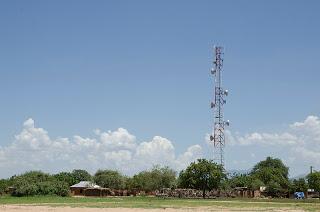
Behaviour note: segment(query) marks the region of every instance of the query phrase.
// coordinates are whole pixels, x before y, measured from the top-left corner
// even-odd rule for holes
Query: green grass
[[[18,197],[4,196],[0,198],[0,204],[21,204],[44,205],[57,207],[61,206],[80,207],[97,207],[101,208],[108,207],[141,208],[172,208],[195,207],[210,207],[214,208],[218,207],[229,208],[247,208],[258,210],[269,210],[278,208],[291,209],[300,209],[310,211],[320,211],[320,200],[304,200],[282,199],[274,199],[270,200],[258,199],[206,199],[180,199],[170,198],[166,199],[153,197],[119,197],[97,198],[84,198],[48,196],[24,197]]]

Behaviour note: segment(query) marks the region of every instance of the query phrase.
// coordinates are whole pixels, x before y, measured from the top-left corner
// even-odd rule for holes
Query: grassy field
[[[115,208],[115,207],[128,208],[182,208],[189,207],[193,208],[200,207],[206,207],[210,208],[216,207],[242,209],[272,209],[276,208],[304,210],[309,211],[320,211],[320,200],[303,200],[281,199],[263,200],[265,199],[216,199],[212,200],[204,199],[175,199],[173,198],[167,199],[152,197],[120,197],[98,198],[68,197],[45,196],[29,197],[17,197],[5,196],[0,198],[0,205],[7,204],[31,205],[50,206],[57,207],[61,206],[80,207]]]

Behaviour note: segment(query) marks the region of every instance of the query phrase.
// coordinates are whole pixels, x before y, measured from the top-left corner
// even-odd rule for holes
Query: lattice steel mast
[[[214,144],[214,161],[223,166],[224,168],[224,156],[225,138],[225,134],[224,132],[225,126],[229,126],[229,121],[224,121],[223,114],[223,105],[227,103],[224,97],[228,95],[228,90],[223,90],[222,85],[222,81],[223,59],[223,47],[219,46],[214,46],[215,57],[213,62],[214,66],[211,70],[211,74],[213,74],[215,80],[214,96],[214,100],[211,104],[211,108],[213,108],[214,112],[214,122],[213,133],[210,137],[210,139]]]

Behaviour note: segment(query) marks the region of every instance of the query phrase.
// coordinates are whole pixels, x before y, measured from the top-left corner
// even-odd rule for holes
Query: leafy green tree
[[[15,189],[13,193],[14,196],[22,196],[45,195],[56,195],[65,196],[69,195],[69,188],[68,184],[64,182],[58,181],[52,176],[48,174],[38,171],[30,171],[18,176],[15,176],[11,178],[13,185]]]
[[[164,188],[172,188],[176,186],[176,172],[168,167],[164,167],[154,166],[152,170],[148,171],[143,171],[133,176],[133,178],[129,179],[127,183],[127,187],[133,189],[133,188],[143,190],[148,192],[151,191]]]
[[[15,182],[19,180],[23,180],[27,182],[28,183],[32,183],[48,181],[53,180],[53,177],[50,175],[46,173],[44,173],[40,171],[28,171],[30,172],[26,172],[23,174],[18,176],[14,176],[12,177],[12,181]]]
[[[24,196],[45,195],[51,195],[68,196],[69,194],[69,187],[66,183],[59,181],[49,181],[34,183],[28,183],[24,181],[20,180],[18,180],[15,184],[15,188],[16,188],[13,194],[15,196]]]
[[[151,191],[156,189],[156,182],[152,180],[152,178],[150,172],[146,171],[143,171],[133,176],[131,180],[128,181],[127,187],[130,189],[136,189],[143,190],[147,192]]]
[[[223,167],[222,166],[215,163],[211,160],[202,159],[198,159],[197,162],[192,162],[186,169],[186,170],[180,172],[179,179],[179,187],[188,188],[199,189],[203,191],[203,198],[205,198],[205,192],[206,190],[217,189],[221,184],[222,180],[226,178],[226,176],[223,171]]]
[[[264,183],[259,179],[254,176],[253,176],[249,174],[236,174],[232,176],[230,177],[232,178],[228,179],[228,182],[231,188],[240,187],[246,187],[250,189],[255,190],[260,189],[260,186],[264,186]]]
[[[283,189],[279,183],[274,181],[269,181],[267,185],[266,186],[266,191],[269,196],[276,197],[281,197],[283,194]]]
[[[251,181],[251,177],[247,174],[237,174],[235,175],[234,175],[229,179],[229,183],[231,188],[240,187],[249,187]]]
[[[307,177],[308,184],[310,189],[314,189],[315,191],[320,192],[320,172],[312,172],[314,173],[310,173]]]
[[[261,180],[267,187],[270,186],[270,189],[267,189],[268,193],[268,195],[275,196],[273,195],[278,195],[281,193],[285,193],[289,188],[289,183],[288,174],[289,168],[284,165],[280,159],[268,157],[267,156],[266,160],[262,161],[255,165],[251,173],[251,175],[253,178]]]
[[[259,190],[261,186],[262,186],[266,185],[259,179],[255,178],[251,176],[251,180],[249,186],[250,189],[255,190]]]
[[[65,182],[69,185],[67,186],[69,186],[73,185],[79,182],[74,175],[75,174],[73,174],[69,172],[61,172],[52,176],[58,181]]]
[[[304,178],[300,178],[298,179],[294,179],[291,184],[290,187],[290,189],[291,193],[298,192],[307,192],[308,186],[308,185]]]
[[[68,184],[64,182],[59,181],[55,181],[54,183],[55,191],[55,195],[62,196],[62,197],[69,196],[70,194],[70,189]]]
[[[3,195],[9,186],[9,180],[5,179],[0,179],[0,195]]]
[[[94,177],[94,181],[99,185],[106,188],[117,189],[124,189],[125,187],[126,178],[121,174],[117,171],[109,170],[99,170],[95,173]]]
[[[225,179],[221,181],[219,188],[224,191],[227,191],[232,190],[231,183],[230,185],[230,180],[229,179]],[[180,183],[179,184],[180,186]]]
[[[167,188],[171,188],[175,187],[176,183],[176,172],[168,167],[164,167],[156,166],[151,170],[150,175],[151,179],[153,179],[155,189]]]
[[[90,181],[92,180],[92,176],[85,170],[78,169],[74,170],[73,169],[72,173],[71,173],[77,184],[78,183],[81,181]]]
[[[34,182],[30,183],[26,181],[23,180],[23,178],[17,178],[14,184],[14,187],[15,189],[12,195],[15,196],[28,196],[39,195],[37,183]]]

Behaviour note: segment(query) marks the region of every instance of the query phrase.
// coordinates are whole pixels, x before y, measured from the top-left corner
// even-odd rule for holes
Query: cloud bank
[[[164,137],[158,136],[153,137],[150,141],[138,142],[135,136],[129,133],[126,129],[120,128],[114,131],[102,132],[99,130],[95,130],[96,137],[92,138],[87,138],[76,135],[71,138],[51,138],[46,130],[36,127],[33,119],[29,119],[24,122],[22,131],[18,134],[10,145],[3,147],[0,146],[0,177],[6,177],[29,170],[41,170],[53,173],[77,168],[86,169],[93,173],[98,169],[115,169],[130,175],[142,170],[148,169],[155,165],[166,165],[178,170],[185,168],[190,162],[202,156],[202,150],[201,146],[197,145],[190,146],[186,151],[180,155],[175,155],[175,148],[172,142]]]
[[[290,166],[292,172],[295,174],[307,173],[311,164],[320,170],[320,121],[318,116],[308,116],[304,121],[291,124],[282,132],[278,133],[252,132],[254,133],[242,135],[234,134],[229,131],[226,132],[226,136],[230,151],[231,150],[236,150],[240,152],[242,151],[242,157],[239,157],[239,160],[234,160],[234,165],[239,165],[239,161],[243,160],[245,166],[250,167],[258,161],[269,155],[283,159],[288,166]],[[254,163],[250,162],[253,158]]]
[[[99,130],[95,130],[95,136],[91,137],[84,137],[76,135],[71,138],[51,138],[45,129],[36,127],[33,119],[28,119],[23,123],[23,127],[21,132],[15,136],[13,142],[6,146],[0,146],[0,178],[9,176],[29,170],[41,170],[52,173],[63,171],[69,171],[76,168],[85,169],[93,173],[98,169],[116,169],[126,174],[131,175],[140,171],[151,168],[154,165],[164,165],[172,167],[178,171],[185,168],[190,162],[202,157],[212,158],[212,149],[208,148],[203,148],[199,145],[194,145],[187,148],[185,152],[177,155],[173,142],[161,136],[154,136],[151,140],[142,142],[124,128],[120,128],[114,131],[103,132]],[[226,131],[226,166],[227,170],[233,169],[240,170],[248,170],[259,161],[265,159],[268,155],[282,159],[290,168],[292,176],[308,172],[310,164],[320,171],[320,119],[316,116],[308,116],[305,120],[288,125],[285,129],[277,132],[254,132],[246,134],[234,133],[230,131]],[[205,139],[209,142],[208,134]]]

